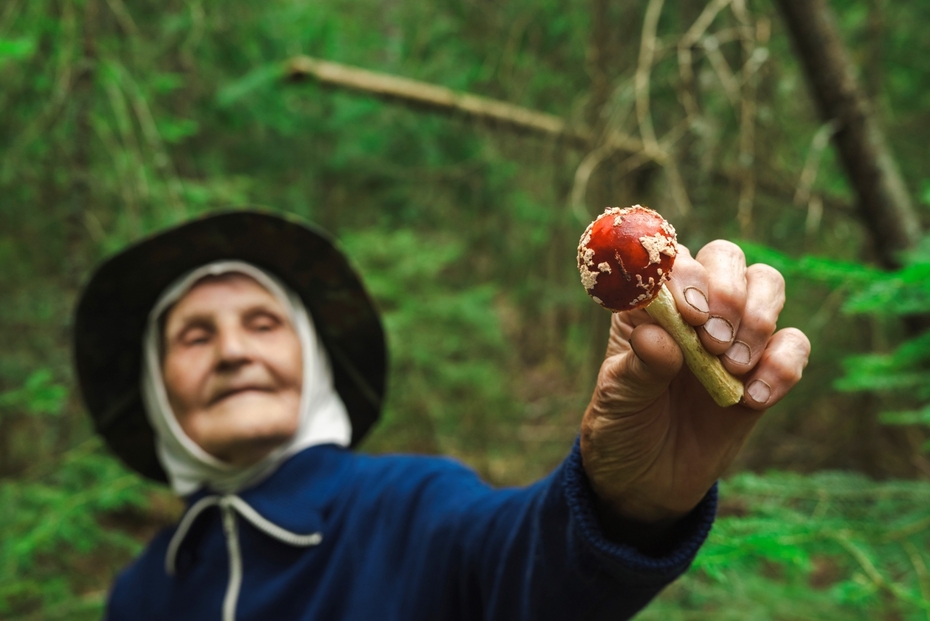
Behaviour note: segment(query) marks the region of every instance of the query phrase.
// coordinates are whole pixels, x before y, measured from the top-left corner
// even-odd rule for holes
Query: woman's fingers
[[[668,286],[684,319],[695,327],[703,346],[710,352],[719,356],[726,369],[737,376],[756,378],[754,370],[764,357],[771,355],[771,347],[779,348],[785,345],[773,339],[779,315],[785,304],[785,280],[775,268],[762,264],[746,265],[745,256],[739,247],[728,241],[718,240],[704,246],[694,258],[685,246],[680,246],[672,277],[668,282]],[[754,389],[755,397],[748,397],[756,407],[766,407],[785,394],[768,383],[766,371]],[[810,345],[802,333],[797,332],[806,345],[801,348],[806,363]],[[779,339],[790,339],[795,332],[788,331]],[[770,386],[768,398],[762,395],[764,386]],[[624,336],[629,339],[629,329]]]
[[[785,304],[785,286],[784,277],[775,269],[765,264],[753,264],[746,269],[746,300],[743,313],[733,342],[720,358],[727,370],[736,375],[743,375],[750,371],[758,362],[770,338],[775,331],[778,318]]]
[[[678,308],[686,322],[694,326],[701,326],[709,319],[708,290],[708,274],[705,268],[691,256],[690,251],[685,246],[679,245],[678,252],[671,277],[667,282],[667,286],[675,299]]]
[[[809,340],[800,330],[793,328],[785,328],[777,332],[769,339],[765,348],[762,352],[758,363],[744,379],[745,388],[743,402],[752,409],[763,410],[772,406],[787,394],[799,381],[807,364],[811,348]]]
[[[668,286],[684,319],[696,328],[702,344],[710,352],[716,355],[724,354],[731,347],[738,332],[747,301],[746,261],[742,250],[733,243],[722,240],[718,240],[705,245],[693,259],[687,249],[681,246]]]

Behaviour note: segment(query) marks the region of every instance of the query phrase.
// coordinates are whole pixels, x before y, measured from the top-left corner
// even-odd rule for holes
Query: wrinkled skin
[[[582,423],[581,444],[583,463],[593,488],[602,503],[604,518],[620,523],[640,540],[654,541],[697,504],[734,459],[766,409],[778,402],[799,380],[810,355],[810,344],[805,334],[794,328],[775,329],[785,301],[784,279],[774,268],[759,264],[747,267],[742,251],[732,243],[717,240],[704,247],[694,258],[682,245],[668,285],[685,320],[695,327],[706,349],[720,357],[725,367],[742,380],[746,389],[742,402],[729,408],[719,408],[684,364],[678,344],[642,310],[614,314],[606,356]]]
[[[212,456],[236,466],[247,466],[255,463],[294,435],[298,426],[303,367],[300,341],[284,307],[272,294],[249,276],[232,273],[203,279],[192,287],[167,313],[163,336],[164,352],[162,369],[169,402],[180,426],[187,436]]]

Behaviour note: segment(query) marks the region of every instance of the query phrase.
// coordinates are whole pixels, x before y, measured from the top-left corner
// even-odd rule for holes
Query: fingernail
[[[732,324],[723,317],[713,316],[702,326],[709,336],[715,340],[722,343],[728,343],[734,338],[734,330]]]
[[[746,343],[737,340],[733,344],[724,354],[727,358],[736,363],[742,365],[748,365],[751,359],[752,354],[751,349]]]
[[[695,287],[689,287],[684,290],[684,298],[689,305],[700,313],[709,313],[709,306],[705,294],[699,289]]]
[[[763,380],[756,379],[749,384],[746,389],[747,394],[757,403],[764,404],[768,401],[771,395],[771,387]]]

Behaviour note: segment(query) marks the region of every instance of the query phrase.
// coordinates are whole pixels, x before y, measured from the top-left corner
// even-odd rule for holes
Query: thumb
[[[620,415],[638,412],[655,402],[667,389],[669,384],[681,369],[683,358],[680,348],[666,331],[656,324],[648,323],[637,326],[629,336],[630,349],[623,353],[607,358],[602,366],[598,379],[595,402],[600,414]]]

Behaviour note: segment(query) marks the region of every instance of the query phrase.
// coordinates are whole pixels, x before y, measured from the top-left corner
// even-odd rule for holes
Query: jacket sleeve
[[[428,551],[421,556],[415,555],[413,572],[422,574],[419,581],[428,591],[415,597],[419,604],[432,601],[437,618],[472,620],[618,620],[631,618],[666,586],[687,569],[708,534],[715,515],[717,493],[716,484],[697,507],[677,525],[662,557],[652,557],[631,546],[616,544],[605,537],[594,511],[593,494],[582,466],[578,441],[564,463],[546,479],[524,489],[492,490],[475,477],[462,480],[453,474],[437,477],[418,495],[419,515],[411,520],[420,540],[414,548]],[[445,576],[445,584],[438,584],[436,576]]]

